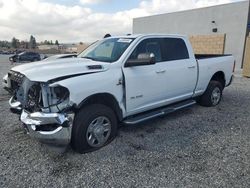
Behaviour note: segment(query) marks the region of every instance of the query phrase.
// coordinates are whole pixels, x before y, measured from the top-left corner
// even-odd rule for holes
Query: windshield
[[[20,55],[27,54],[25,53],[27,52],[22,52],[17,55]]]
[[[134,39],[130,38],[109,38],[111,39],[107,39],[100,41],[97,42],[88,47],[88,48],[78,55],[78,57],[90,59],[95,61],[110,62],[114,62],[118,60],[131,43]]]

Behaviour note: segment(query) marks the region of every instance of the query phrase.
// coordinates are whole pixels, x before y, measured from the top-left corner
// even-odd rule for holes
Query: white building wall
[[[146,33],[168,33],[175,34],[194,35],[198,35],[217,34],[211,31],[214,28],[219,28],[217,33],[221,34],[225,33],[226,35],[225,54],[234,54],[236,61],[236,68],[240,69],[242,64],[242,60],[243,56],[246,37],[246,32],[248,19],[249,7],[249,1],[240,2],[228,4],[185,11],[164,14],[146,17],[138,18],[133,19],[133,34]],[[213,20],[216,23],[212,23]]]

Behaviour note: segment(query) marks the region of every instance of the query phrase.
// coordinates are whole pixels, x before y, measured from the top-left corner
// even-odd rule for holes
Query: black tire
[[[223,88],[222,84],[218,81],[211,80],[206,90],[202,96],[197,100],[198,103],[203,106],[210,107],[218,105],[220,103],[222,96]],[[213,93],[214,92],[219,92],[218,95],[218,99],[214,100]]]
[[[73,149],[77,152],[81,153],[85,153],[93,151],[99,149],[104,146],[111,142],[115,137],[117,133],[117,119],[115,114],[112,109],[104,105],[100,104],[93,104],[82,108],[76,115],[74,121],[72,131],[72,135],[71,144]],[[94,147],[89,144],[88,138],[90,138],[86,135],[89,134],[88,129],[94,123],[91,123],[100,117],[104,117],[108,120],[111,125],[111,131],[109,131],[109,136],[106,135],[106,139],[105,143],[99,146]],[[90,136],[93,137],[94,134]]]

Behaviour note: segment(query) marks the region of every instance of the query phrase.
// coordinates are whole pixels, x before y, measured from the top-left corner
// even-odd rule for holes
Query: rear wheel
[[[84,153],[99,149],[109,143],[116,136],[117,130],[117,120],[113,110],[106,106],[101,104],[94,104],[85,107],[79,111],[76,115],[73,126],[72,133],[72,146],[74,150],[80,153]]]
[[[223,87],[221,83],[217,81],[211,80],[206,90],[203,95],[202,95],[198,101],[198,103],[202,105],[202,106],[206,106],[209,107],[218,105],[220,103],[222,96]]]

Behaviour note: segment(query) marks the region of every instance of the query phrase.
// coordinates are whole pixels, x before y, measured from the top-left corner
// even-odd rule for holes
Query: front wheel
[[[218,105],[220,102],[221,101],[223,88],[221,83],[217,81],[215,81],[211,80],[206,90],[203,95],[202,95],[198,101],[198,103],[202,105],[202,106],[206,106],[209,107]]]
[[[79,111],[76,115],[73,126],[72,133],[72,146],[74,150],[80,153],[84,153],[99,149],[109,143],[116,136],[117,130],[117,119],[112,109],[104,105],[100,104],[94,104],[85,107]]]

